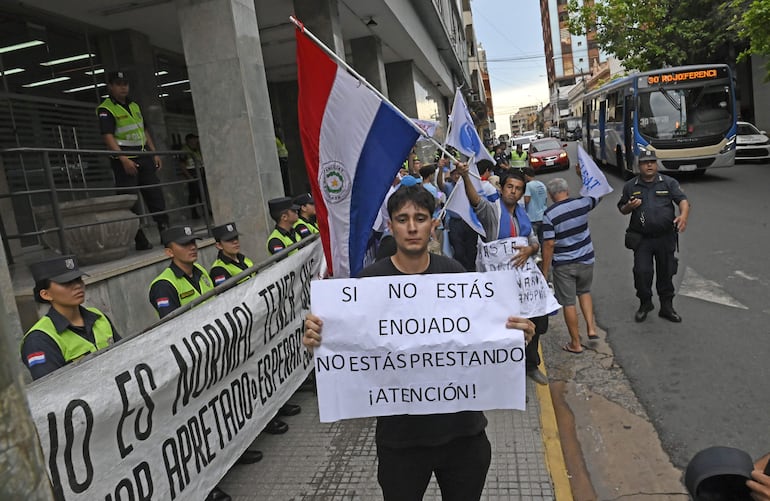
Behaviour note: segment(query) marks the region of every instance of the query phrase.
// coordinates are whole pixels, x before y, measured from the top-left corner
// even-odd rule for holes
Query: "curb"
[[[541,435],[545,451],[545,460],[554,488],[555,499],[562,501],[573,501],[573,497],[566,465],[562,449],[553,403],[551,396],[550,385],[536,385],[536,392],[540,407]],[[542,362],[542,370],[547,375],[546,364]],[[542,345],[539,350],[541,360],[543,360]]]

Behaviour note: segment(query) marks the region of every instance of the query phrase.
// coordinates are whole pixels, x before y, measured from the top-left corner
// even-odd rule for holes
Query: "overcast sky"
[[[510,133],[509,116],[515,113],[518,108],[526,106],[547,104],[549,98],[546,73],[544,50],[539,4],[539,0],[472,0],[473,21],[477,39],[486,51],[489,69],[497,135]]]

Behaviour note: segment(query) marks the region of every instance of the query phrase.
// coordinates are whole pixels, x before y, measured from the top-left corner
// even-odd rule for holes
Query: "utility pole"
[[[19,360],[19,348],[11,341],[17,338],[11,333],[22,328],[18,324],[18,314],[12,315],[8,308],[9,301],[14,301],[12,286],[4,248],[0,247],[0,492],[0,500],[53,501],[53,496],[35,426],[28,409]]]

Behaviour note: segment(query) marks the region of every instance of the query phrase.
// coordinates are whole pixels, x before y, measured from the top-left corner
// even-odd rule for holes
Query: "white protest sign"
[[[598,199],[612,192],[613,189],[602,172],[593,160],[582,147],[578,144],[578,163],[581,173],[582,185],[580,191],[580,196],[589,196]]]
[[[167,322],[33,383],[27,390],[28,404],[39,435],[56,500],[203,500],[312,370],[312,357],[302,344],[304,314],[310,307],[310,283],[323,259],[320,241],[265,269],[250,279]]]
[[[540,269],[531,256],[522,267],[518,268],[513,265],[513,259],[518,253],[517,247],[523,247],[528,245],[528,239],[524,237],[511,237],[486,243],[478,241],[476,268],[481,271],[492,271],[509,270],[514,272],[518,288],[518,301],[520,305],[520,315],[528,318],[532,318],[545,315],[555,311],[561,307],[556,299]]]
[[[414,275],[316,281],[311,284],[312,311],[323,320],[322,343],[314,352],[320,420],[326,422],[350,418],[388,415],[450,413],[464,410],[525,409],[524,337],[522,332],[505,328],[507,317],[518,314],[516,279],[512,272]]]

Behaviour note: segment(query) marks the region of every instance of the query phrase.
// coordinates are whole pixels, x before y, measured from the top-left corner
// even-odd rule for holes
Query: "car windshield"
[[[649,91],[639,92],[638,113],[639,132],[648,139],[697,138],[727,133],[733,122],[730,104],[732,100],[729,85],[714,84],[685,88],[650,87]]]
[[[743,124],[738,124],[738,130],[737,135],[753,135],[760,134],[760,131],[756,127],[748,123]]]
[[[561,145],[558,141],[550,139],[545,139],[531,144],[531,150],[534,152],[552,150],[561,149]]]

